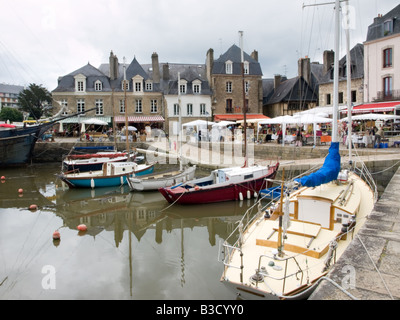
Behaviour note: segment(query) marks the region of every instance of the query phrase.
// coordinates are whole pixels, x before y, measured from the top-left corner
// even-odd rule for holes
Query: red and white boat
[[[158,189],[169,203],[189,204],[199,204],[238,200],[242,200],[245,198],[257,197],[260,191],[263,189],[271,187],[272,183],[270,180],[275,178],[279,166],[279,162],[272,166],[256,166],[234,167],[225,168],[213,170],[209,176],[192,180],[169,187],[162,188]]]

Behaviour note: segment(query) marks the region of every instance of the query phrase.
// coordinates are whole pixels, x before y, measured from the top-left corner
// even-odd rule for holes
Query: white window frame
[[[250,71],[249,70],[249,63],[248,61],[244,61],[244,74],[248,75]]]
[[[62,99],[61,102],[61,107],[65,109],[64,110],[62,114],[63,115],[67,115],[68,113],[68,100],[66,99]]]
[[[126,91],[129,91],[130,85],[129,81],[128,80],[124,81],[126,80],[122,80],[121,84],[121,88],[124,92],[125,91],[124,84],[125,81],[126,83]]]
[[[95,91],[102,91],[102,82],[99,80],[98,79],[95,83]]]
[[[124,114],[125,114],[125,100],[123,99],[121,100],[119,100],[119,113]]]
[[[227,81],[226,84],[226,93],[231,93],[233,92],[232,87],[232,83],[231,81]]]
[[[200,115],[207,115],[206,106],[206,104],[202,103],[200,105]]]
[[[81,112],[85,111],[85,99],[77,99],[77,111],[78,113]],[[82,114],[79,116],[83,116],[86,114]]]
[[[153,83],[151,81],[147,81],[145,85],[146,85],[146,91],[153,91]]]
[[[185,110],[187,110],[187,114],[188,116],[192,116],[193,114],[193,105],[192,103],[188,103],[187,105],[187,109]]]
[[[226,74],[233,74],[233,65],[232,61],[229,60],[225,62],[225,68]]]
[[[173,107],[173,115],[175,116],[179,116],[179,109],[180,111],[179,104],[177,103],[175,103]]]
[[[158,103],[156,99],[152,99],[150,102],[150,112],[153,113],[157,113],[158,111]]]
[[[197,80],[195,80],[194,82],[193,80],[192,86],[192,90],[194,94],[201,94],[201,81]]]
[[[187,81],[185,80],[181,80],[180,83],[179,88],[177,89],[179,89],[181,94],[186,94],[187,90]]]
[[[136,99],[135,104],[135,113],[143,113],[143,110],[142,99]]]
[[[96,115],[104,115],[104,108],[103,99],[96,99],[95,102],[96,111]]]

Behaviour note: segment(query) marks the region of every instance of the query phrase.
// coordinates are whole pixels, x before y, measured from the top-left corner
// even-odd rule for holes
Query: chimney
[[[160,83],[160,76],[159,65],[158,54],[154,52],[152,55],[152,59],[153,77],[153,82],[156,83]]]
[[[282,78],[281,75],[275,75],[274,78],[274,90],[275,90],[280,86]]]
[[[118,60],[117,56],[113,54],[113,51],[110,52],[109,63],[109,75],[111,80],[114,80],[118,78]]]
[[[206,73],[207,79],[211,87],[211,76],[213,67],[214,59],[214,52],[212,48],[211,48],[207,51],[206,60]]]
[[[323,54],[323,64],[324,66],[323,71],[325,75],[334,63],[334,52],[333,50],[327,51],[326,49]]]
[[[169,64],[167,63],[163,65],[163,80],[168,81],[170,77],[169,72]]]
[[[254,50],[251,54],[251,57],[258,62],[258,51]]]
[[[307,55],[305,58],[300,58],[298,62],[298,75],[299,77],[303,77],[305,81],[309,84],[310,84],[311,78],[311,74],[310,57],[309,59]]]

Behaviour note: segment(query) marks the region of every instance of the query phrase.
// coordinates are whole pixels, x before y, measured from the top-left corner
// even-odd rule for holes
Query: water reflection
[[[191,206],[170,206],[158,192],[135,193],[129,191],[128,187],[89,190],[69,189],[54,175],[59,169],[58,165],[41,165],[23,169],[9,170],[5,173],[6,181],[1,187],[0,214],[0,251],[7,262],[0,266],[0,282],[5,281],[0,287],[0,299],[104,299],[235,299],[219,282],[222,267],[217,260],[219,241],[225,239],[236,226],[237,222],[248,207],[253,204],[255,200]],[[44,265],[53,265],[57,270],[57,290],[51,292],[42,288],[40,284],[44,275],[39,272]],[[55,247],[51,236],[56,229],[60,231],[61,240]],[[88,229],[84,234],[78,232],[77,227],[80,223],[87,225]],[[27,209],[34,202],[40,209],[33,212]],[[18,195],[18,188],[24,188],[23,196]],[[18,224],[18,234],[11,231]]]

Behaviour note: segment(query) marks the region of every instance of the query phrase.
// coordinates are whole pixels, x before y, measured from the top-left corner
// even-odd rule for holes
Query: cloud
[[[279,72],[290,77],[297,75],[297,60],[307,55],[314,61],[322,61],[322,52],[333,48],[333,5],[302,8],[303,2],[312,4],[316,1],[284,0],[276,1],[254,0],[220,0],[216,1],[174,0],[99,0],[95,2],[84,0],[39,0],[35,1],[17,0],[7,2],[0,0],[2,7],[2,19],[0,23],[7,32],[0,34],[0,82],[20,84],[40,81],[52,91],[56,86],[58,77],[69,73],[83,66],[88,62],[97,67],[102,63],[107,63],[111,49],[121,61],[124,55],[129,62],[135,56],[141,64],[151,63],[151,53],[158,52],[160,62],[181,63],[205,63],[207,49],[213,48],[216,57],[223,53],[233,44],[239,44],[238,30],[244,31],[244,49],[248,54],[257,49],[264,77],[271,77]],[[352,32],[352,45],[365,41],[368,27],[378,13],[386,13],[399,4],[397,0],[380,1],[376,0],[352,0],[351,4],[355,9],[355,28]]]

